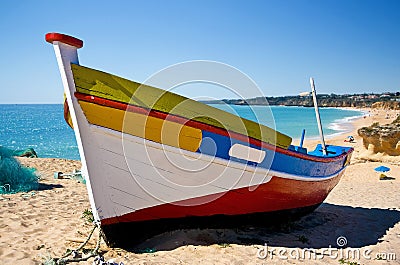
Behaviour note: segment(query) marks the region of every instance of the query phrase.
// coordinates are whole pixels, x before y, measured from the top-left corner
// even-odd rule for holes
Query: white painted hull
[[[222,194],[231,190],[267,183],[272,177],[266,169],[250,167],[246,165],[209,156],[203,154],[190,152],[146,140],[138,137],[127,135],[122,140],[122,134],[106,129],[87,124],[89,136],[96,145],[84,145],[85,152],[91,159],[95,156],[93,163],[88,163],[88,170],[95,204],[94,208],[98,211],[100,220],[123,215],[134,211],[167,203],[176,203],[180,205],[180,201],[215,194]],[[198,201],[198,203],[205,203],[208,201]],[[77,122],[84,124],[86,120]]]

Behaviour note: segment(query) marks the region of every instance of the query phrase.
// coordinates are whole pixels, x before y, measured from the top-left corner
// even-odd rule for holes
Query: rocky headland
[[[379,125],[379,123],[375,123],[367,127],[363,127],[358,130],[358,134],[362,137],[364,147],[374,153],[384,153],[392,156],[396,156],[400,155],[400,116],[398,116],[392,123],[384,125]]]

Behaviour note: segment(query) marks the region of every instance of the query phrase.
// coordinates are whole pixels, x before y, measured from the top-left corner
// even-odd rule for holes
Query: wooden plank
[[[126,103],[177,115],[193,120],[242,134],[282,148],[287,149],[291,142],[291,138],[270,128],[207,105],[167,91],[138,83],[100,71],[77,65],[71,64],[77,92]]]

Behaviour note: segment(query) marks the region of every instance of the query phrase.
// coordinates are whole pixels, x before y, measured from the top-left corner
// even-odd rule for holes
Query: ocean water
[[[272,106],[268,107],[264,106],[226,105],[222,104],[209,104],[212,106],[233,113],[237,115],[260,123],[268,126],[280,132],[290,136],[294,139],[299,139],[301,136],[303,128],[306,130],[306,139],[314,139],[319,137],[319,134],[314,107],[276,106]],[[364,115],[363,111],[334,108],[321,108],[319,109],[324,135],[328,137],[347,132],[351,130],[351,121]]]
[[[0,105],[0,145],[13,150],[22,150],[31,147],[36,151],[39,157],[63,158],[70,159],[79,160],[80,158],[73,130],[65,123],[63,115],[63,104],[14,104],[12,105]]]
[[[65,123],[63,116],[63,105],[59,104],[19,104],[15,105],[0,105],[0,145],[15,150],[20,150],[28,148],[34,148],[39,157],[44,157],[61,158],[78,160],[80,159],[76,142],[73,130]],[[216,104],[212,106],[226,110],[251,120],[258,121],[294,138],[300,138],[302,129],[306,129],[306,139],[309,139],[318,137],[318,130],[314,112],[314,108],[273,106],[269,109],[263,106],[232,106]],[[351,129],[350,124],[351,119],[359,117],[364,114],[359,111],[347,110],[332,108],[321,108],[320,113],[325,135],[327,136],[345,132]]]

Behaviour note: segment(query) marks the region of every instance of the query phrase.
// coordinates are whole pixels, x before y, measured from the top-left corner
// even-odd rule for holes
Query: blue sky
[[[61,81],[52,47],[43,40],[46,32],[59,32],[69,34],[84,40],[84,47],[79,52],[81,64],[137,81],[143,81],[156,72],[170,65],[191,60],[209,60],[221,62],[239,69],[254,80],[266,96],[295,95],[308,89],[310,76],[315,77],[318,93],[351,93],[400,91],[400,1],[394,0],[358,1],[354,0],[334,1],[327,0],[309,1],[303,0],[257,1],[89,1],[0,1],[0,31],[2,35],[0,43],[1,59],[1,92],[0,103],[61,103],[63,98]],[[222,90],[214,89],[202,89],[200,84],[181,92],[187,96],[194,97],[202,96],[210,91],[212,97],[221,98],[231,97]]]

